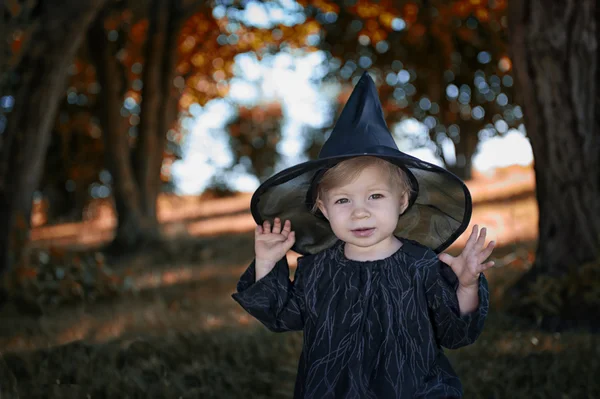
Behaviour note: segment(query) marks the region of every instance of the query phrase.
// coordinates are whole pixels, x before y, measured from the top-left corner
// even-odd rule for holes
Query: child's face
[[[333,188],[325,193],[322,200],[318,200],[317,204],[324,215],[329,221],[335,235],[355,250],[365,253],[375,254],[380,251],[385,252],[389,247],[394,239],[393,234],[397,226],[398,218],[406,207],[406,196],[399,193],[397,188],[391,186],[389,177],[383,173],[377,168],[372,166],[364,169],[354,181],[345,185]]]

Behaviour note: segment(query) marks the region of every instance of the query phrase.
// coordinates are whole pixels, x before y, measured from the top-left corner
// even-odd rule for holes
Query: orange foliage
[[[408,25],[415,23],[417,21],[418,13],[419,9],[417,5],[413,3],[408,3],[404,6],[403,13],[403,17],[405,21],[406,21]]]
[[[185,79],[185,88],[180,103],[180,108],[185,109],[195,102],[203,106],[212,99],[225,96],[228,91],[227,82],[233,75],[234,59],[236,55],[247,52],[254,52],[260,57],[263,51],[270,46],[277,47],[284,43],[293,48],[302,47],[306,48],[306,38],[311,35],[319,33],[321,26],[315,21],[308,21],[304,24],[292,27],[282,25],[276,26],[272,29],[261,29],[239,25],[232,28],[232,22],[226,17],[216,20],[209,11],[201,11],[189,18],[182,27],[179,43],[179,55],[180,59],[177,70]],[[333,10],[338,8],[322,3],[325,8]],[[221,45],[218,40],[228,42]]]
[[[35,267],[23,265],[20,265],[15,268],[15,277],[17,281],[17,282],[22,283],[37,278],[38,273],[38,269]]]
[[[11,43],[11,51],[14,53],[18,53],[20,50],[22,46],[22,37],[19,33],[19,35],[15,37],[15,38]]]
[[[179,110],[185,113],[193,103],[204,105],[213,99],[228,95],[228,80],[233,77],[236,55],[253,51],[259,58],[267,52],[275,51],[284,44],[290,48],[301,48],[307,51],[316,50],[306,42],[311,35],[321,35],[327,28],[311,15],[303,23],[293,26],[278,25],[268,29],[256,28],[244,25],[225,17],[215,18],[211,6],[207,5],[184,21],[177,42],[178,60],[176,68],[178,75],[173,84],[180,90]],[[339,0],[299,0],[300,5],[316,7],[323,13],[340,13],[341,6],[354,19],[363,22],[357,37],[364,35],[372,47],[392,37],[396,47],[409,47],[410,54],[427,54],[432,47],[438,55],[433,62],[425,56],[420,62],[444,70],[451,68],[453,54],[457,52],[457,40],[479,45],[481,40],[477,31],[467,26],[465,19],[476,19],[483,24],[496,24],[501,27],[507,1],[467,0],[431,1],[427,10],[420,1],[358,0],[351,6],[342,6]],[[131,10],[115,12],[107,18],[104,26],[107,32],[118,33],[120,42],[125,43],[117,55],[125,74],[128,86],[125,96],[134,100],[138,105],[141,101],[141,80],[148,23],[147,19],[135,20]],[[57,130],[64,136],[67,143],[73,134],[80,132],[94,139],[84,145],[88,158],[99,162],[72,162],[78,166],[95,164],[84,168],[72,168],[68,177],[76,182],[78,187],[94,181],[102,164],[103,145],[98,128],[92,120],[92,112],[79,112],[70,113],[69,119],[57,119]],[[70,91],[86,94],[92,103],[97,91],[94,68],[84,59],[78,59],[73,65]],[[161,179],[169,181],[175,155],[165,150]],[[389,113],[412,112],[394,101],[385,101],[384,106]],[[175,144],[180,143],[183,136],[180,127],[176,126],[169,133],[169,139]],[[511,69],[510,60],[506,54],[498,62],[499,71],[506,73]],[[457,115],[443,109],[439,117],[450,123]],[[139,116],[127,115],[129,127],[139,124]],[[440,101],[417,86],[417,92],[429,96],[432,102]],[[406,24],[401,32],[396,32],[399,18]],[[259,115],[248,116],[260,120],[262,110],[258,110]],[[14,39],[12,45],[18,46],[19,38]],[[343,55],[333,52],[334,56],[344,59]],[[341,51],[346,51],[346,47],[340,45]],[[132,145],[135,141],[133,135],[130,139]],[[233,134],[238,127],[232,126]],[[414,67],[405,63],[405,68]],[[461,24],[457,27],[457,18]]]
[[[499,67],[503,72],[507,72],[511,70],[512,66],[512,63],[509,57],[507,56],[503,57],[502,57],[499,62]]]
[[[374,2],[367,0],[358,0],[355,5],[347,7],[347,11],[364,21],[365,28],[358,34],[368,36],[371,43],[376,43],[387,38],[389,32],[393,31],[392,24],[395,18],[402,18],[406,25],[406,29],[411,41],[422,40],[426,37],[428,32],[439,41],[446,44],[444,48],[451,50],[447,40],[453,36],[448,33],[454,31],[453,20],[457,18],[463,20],[470,16],[475,17],[480,23],[487,23],[494,22],[500,25],[506,6],[506,0],[493,1],[493,6],[489,5],[487,0],[473,0],[435,1],[431,2],[430,8],[435,9],[438,16],[433,23],[425,23],[421,21],[425,18],[429,18],[430,11],[425,13],[420,12],[420,6],[415,2],[408,2],[401,4],[389,0]],[[335,0],[302,0],[298,2],[304,6],[312,6],[318,8],[323,12],[334,11],[338,7]],[[464,41],[472,41],[475,37],[474,31],[470,29],[461,30],[457,31]]]
[[[307,38],[311,35],[319,34],[322,28],[318,22],[310,18],[303,24],[292,26],[278,25],[269,30],[245,26],[227,18],[214,18],[212,7],[208,4],[183,21],[177,41],[177,75],[173,83],[180,92],[179,111],[185,113],[193,103],[204,105],[211,100],[228,95],[228,81],[233,77],[235,58],[240,53],[255,52],[259,58],[266,52],[274,51],[283,44],[291,48],[302,48],[308,51],[316,49],[307,45]],[[51,170],[44,178],[52,185],[64,185],[66,181],[71,180],[70,185],[76,187],[76,194],[87,198],[90,185],[99,182],[99,174],[104,167],[104,144],[94,110],[88,104],[94,104],[98,92],[102,89],[97,81],[95,68],[84,52],[73,62],[69,70],[70,81],[62,111],[56,121],[55,130],[58,135],[54,140],[61,149],[49,155]],[[142,101],[144,55],[149,23],[147,18],[137,19],[129,9],[113,11],[106,16],[103,25],[106,37],[115,45],[115,55],[122,69],[125,85],[124,100],[128,98],[128,109],[123,111],[123,127],[132,128],[128,137],[130,146],[134,146],[136,141],[135,128],[140,122],[140,116],[135,109]],[[177,157],[169,147],[164,151],[161,178],[165,183],[171,179],[171,166]],[[169,140],[176,145],[184,138],[180,126],[173,126],[168,133]],[[339,7],[322,0],[321,4],[329,11],[337,12]],[[16,35],[11,44],[16,50],[21,42],[20,36]],[[58,174],[55,169],[63,166],[65,170]]]

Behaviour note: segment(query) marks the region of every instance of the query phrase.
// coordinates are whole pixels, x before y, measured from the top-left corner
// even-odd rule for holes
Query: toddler
[[[441,347],[453,349],[473,343],[481,332],[488,309],[489,293],[483,271],[493,266],[487,259],[493,251],[494,243],[485,244],[486,231],[475,226],[461,254],[455,257],[442,253],[466,228],[471,215],[471,200],[464,183],[450,172],[399,152],[387,128],[372,79],[366,74],[361,78],[317,160],[301,164],[279,173],[261,185],[254,195],[250,206],[257,223],[255,235],[255,259],[242,276],[232,297],[247,311],[271,330],[277,332],[303,330],[304,337],[293,398],[462,398],[462,386]],[[290,281],[286,254],[291,248],[300,253],[294,280]]]

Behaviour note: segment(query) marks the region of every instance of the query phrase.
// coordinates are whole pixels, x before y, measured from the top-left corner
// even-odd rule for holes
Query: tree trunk
[[[516,293],[524,293],[528,284],[541,275],[561,276],[567,274],[568,269],[600,258],[600,155],[599,104],[600,67],[598,63],[599,11],[594,0],[543,1],[539,0],[509,1],[509,33],[515,77],[524,111],[526,128],[534,152],[537,197],[539,208],[539,239],[534,266],[521,282]]]
[[[470,180],[472,176],[472,159],[479,141],[478,134],[481,124],[471,120],[458,122],[461,130],[458,142],[453,140],[455,150],[456,162],[451,165],[445,157],[440,144],[438,144],[446,169],[453,173],[463,180]],[[431,101],[440,105],[442,110],[450,110],[450,103],[446,95],[444,78],[442,72],[445,68],[433,68],[427,77],[426,94]],[[427,41],[424,53],[420,55],[429,64],[450,67],[449,60],[447,59],[445,45],[435,35],[428,35],[423,39]],[[441,112],[440,117],[443,125],[448,126],[454,123],[457,118],[456,114],[449,112]],[[431,12],[425,12],[424,20],[428,31],[434,30],[434,22]],[[433,128],[430,132],[430,139],[437,144],[436,132]],[[429,1],[423,1],[423,9],[431,10],[433,6]]]
[[[116,235],[108,250],[117,253],[132,251],[160,240],[156,204],[161,185],[160,176],[167,131],[176,120],[179,95],[173,85],[177,53],[177,40],[181,15],[177,7],[178,1],[164,1],[154,0],[150,6],[150,23],[146,42],[142,98],[137,144],[132,152],[128,140],[128,122],[120,115],[126,84],[124,72],[116,57],[120,45],[108,40],[103,25],[105,15],[100,16],[90,32],[89,38],[90,50],[96,64],[97,78],[102,88],[98,101],[98,109],[106,145],[108,169],[113,177],[113,192],[118,220]]]
[[[113,182],[113,194],[118,223],[113,245],[120,251],[136,247],[142,242],[147,241],[145,235],[153,224],[147,221],[147,216],[141,206],[141,200],[142,194],[136,181],[131,160],[131,153],[128,136],[128,120],[122,117],[120,111],[122,107],[127,84],[125,73],[117,58],[117,53],[120,47],[118,43],[108,40],[104,25],[104,20],[110,10],[101,14],[90,30],[88,37],[89,51],[94,61],[96,69],[96,77],[101,87],[96,103],[96,107],[99,117],[105,143],[107,168],[111,174]],[[155,214],[148,217],[155,219]]]
[[[167,142],[167,132],[172,126],[176,120],[179,94],[174,85],[174,80],[176,76],[177,42],[181,18],[179,1],[159,0],[152,0],[150,8],[150,21],[144,66],[142,100],[139,130],[139,137],[134,159],[136,167],[137,180],[143,193],[141,200],[142,209],[146,215],[156,215],[156,205],[162,183],[160,178],[163,158],[163,152]]]
[[[469,121],[464,121],[461,125],[462,128],[460,134],[458,142],[454,141],[456,159],[456,163],[447,167],[448,170],[456,175],[463,180],[470,180],[472,177],[473,158],[479,141],[478,134],[479,124]]]
[[[18,88],[16,92],[14,109],[8,116],[7,130],[3,133],[0,163],[0,207],[2,214],[0,221],[0,273],[5,272],[14,264],[23,261],[23,251],[28,238],[34,189],[38,187],[50,137],[51,127],[55,120],[57,110],[66,85],[68,68],[85,35],[87,29],[106,0],[84,1],[70,0],[58,2],[44,2],[38,27],[16,71],[19,78]]]

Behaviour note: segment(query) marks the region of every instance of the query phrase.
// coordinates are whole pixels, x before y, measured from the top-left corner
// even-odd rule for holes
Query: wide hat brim
[[[311,192],[315,174],[332,167],[345,160],[359,156],[375,156],[401,167],[410,178],[414,193],[405,212],[399,217],[395,235],[417,241],[440,253],[453,243],[468,227],[472,211],[472,203],[469,190],[461,179],[439,166],[426,162],[397,150],[386,148],[380,148],[375,151],[361,152],[314,160],[299,164],[278,173],[261,184],[251,199],[251,213],[256,223],[260,225],[266,220],[272,222],[276,218],[290,221],[296,236],[296,241],[292,249],[303,255],[314,254],[330,247],[338,240],[326,219],[312,212],[312,204],[307,201],[307,194]]]
[[[404,170],[409,178],[413,192],[409,202],[409,206],[399,218],[395,235],[420,242],[438,253],[444,250],[462,234],[469,224],[472,208],[472,202],[468,189],[462,180],[447,170],[404,153],[399,150],[387,126],[374,82],[365,71],[347,102],[330,136],[324,144],[317,159],[302,163],[279,172],[261,184],[251,199],[251,211],[256,223],[260,225],[266,220],[272,221],[276,218],[290,220],[297,239],[292,249],[303,255],[313,254],[330,247],[338,240],[326,219],[312,212],[312,195],[314,186],[318,181],[324,169],[328,169],[345,160],[359,156],[375,156],[395,164]]]

